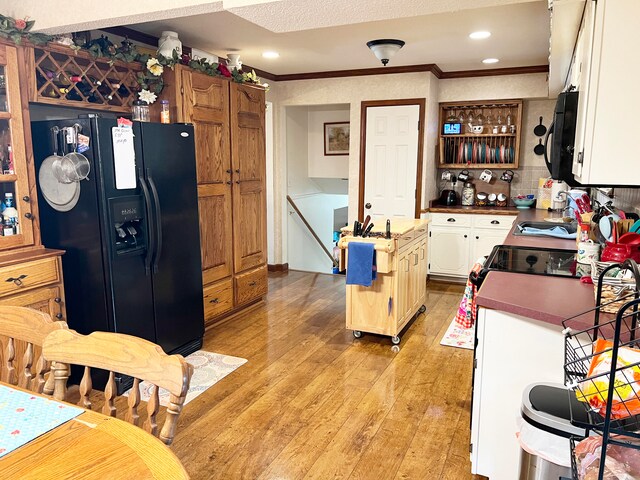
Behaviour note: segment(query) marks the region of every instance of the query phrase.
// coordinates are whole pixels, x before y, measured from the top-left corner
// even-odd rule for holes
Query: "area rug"
[[[473,350],[474,346],[474,327],[468,329],[462,328],[457,324],[455,318],[454,318],[448,328],[440,343],[441,345],[461,348]]]
[[[199,350],[186,357],[187,362],[191,364],[194,368],[194,372],[191,379],[190,386],[185,401],[185,405],[197,397],[213,385],[247,362],[247,360],[242,358]],[[147,403],[153,391],[152,389],[153,385],[147,382],[140,382],[141,400]],[[167,406],[169,402],[170,396],[169,392],[161,388],[159,392],[160,405]],[[127,392],[123,395],[128,396]]]

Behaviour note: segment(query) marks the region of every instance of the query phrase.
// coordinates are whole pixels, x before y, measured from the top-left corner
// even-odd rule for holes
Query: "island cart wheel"
[[[395,345],[396,345],[400,344],[401,340],[399,336],[395,336],[391,337],[391,342]]]
[[[355,330],[352,332],[354,337],[357,338],[361,338],[362,336],[362,332],[357,330]]]
[[[426,307],[427,306],[423,305],[419,308],[418,312],[421,314],[425,312],[426,311]]]

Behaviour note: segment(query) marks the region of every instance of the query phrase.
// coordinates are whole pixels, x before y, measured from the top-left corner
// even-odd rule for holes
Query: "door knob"
[[[365,209],[371,209],[371,203],[366,203],[365,205]]]

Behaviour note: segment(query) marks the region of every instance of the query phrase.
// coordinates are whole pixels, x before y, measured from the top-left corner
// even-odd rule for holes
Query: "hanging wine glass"
[[[508,110],[507,108],[506,123],[508,126],[512,125],[512,116],[509,108]]]
[[[459,122],[462,124],[463,124],[467,121],[466,120],[465,114],[463,110],[460,110],[458,117]]]
[[[500,110],[498,110],[496,120],[497,125],[502,125],[503,123],[502,111]]]
[[[485,118],[483,114],[482,113],[482,109],[479,109],[479,114],[478,112],[475,119],[476,125],[483,126],[485,122]]]

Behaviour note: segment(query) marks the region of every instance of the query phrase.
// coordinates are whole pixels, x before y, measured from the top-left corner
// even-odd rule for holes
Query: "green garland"
[[[159,54],[155,57],[140,53],[134,44],[127,39],[122,42],[120,47],[117,47],[104,35],[99,38],[83,44],[75,44],[69,47],[75,51],[85,50],[97,58],[106,58],[110,61],[137,62],[145,64],[147,68],[137,74],[137,81],[142,91],[146,90],[156,96],[160,94],[164,87],[162,72],[165,67],[173,69],[175,65],[182,64],[207,75],[227,77],[238,83],[246,83],[262,85],[254,70],[250,73],[238,71],[235,67],[231,72],[224,63],[210,63],[203,59],[194,59],[186,55],[179,56],[175,49],[170,58]],[[29,32],[35,24],[35,20],[17,19],[0,15],[0,38],[6,38],[19,45],[23,40],[39,45],[54,41],[56,37],[46,34]],[[154,65],[159,65],[163,68],[153,67],[158,73],[154,74],[149,68],[150,59]],[[263,85],[268,88],[267,84]]]

